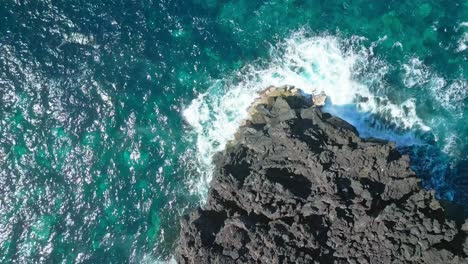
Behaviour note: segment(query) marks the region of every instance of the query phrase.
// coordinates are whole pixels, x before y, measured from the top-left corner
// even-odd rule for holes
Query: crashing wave
[[[273,84],[277,86],[286,85],[293,85],[308,93],[316,93],[325,92],[330,99],[330,103],[325,110],[339,115],[359,129],[364,135],[370,128],[368,122],[363,117],[372,118],[368,115],[377,115],[391,126],[406,130],[413,129],[427,131],[431,129],[417,116],[414,102],[411,98],[400,104],[394,103],[384,95],[378,95],[372,91],[386,85],[383,78],[388,70],[387,65],[374,55],[371,49],[359,43],[364,39],[356,37],[347,40],[332,36],[308,36],[304,31],[294,34],[283,42],[271,48],[269,61],[250,65],[235,73],[230,78],[214,81],[207,91],[199,96],[184,110],[183,115],[196,134],[197,157],[199,164],[198,168],[201,177],[194,189],[206,198],[208,184],[211,180],[212,162],[212,155],[217,152],[223,150],[225,143],[233,138],[235,132],[239,125],[247,116],[247,109],[257,96],[260,91]],[[393,133],[384,125],[380,128],[376,127],[372,128],[379,131],[378,136],[403,144],[416,141],[411,133]],[[342,109],[353,110],[341,114]]]

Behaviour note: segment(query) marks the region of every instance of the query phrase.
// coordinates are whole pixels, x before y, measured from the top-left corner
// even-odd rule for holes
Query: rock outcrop
[[[417,177],[409,166],[409,158],[400,154],[392,143],[374,139],[361,139],[354,127],[340,119],[311,106],[311,100],[284,88],[277,93],[265,93],[252,111],[251,119],[239,129],[235,140],[226,145],[226,150],[215,157],[216,167],[207,204],[183,219],[176,259],[181,263],[399,263],[468,263],[468,224],[450,219],[433,192],[421,188]]]

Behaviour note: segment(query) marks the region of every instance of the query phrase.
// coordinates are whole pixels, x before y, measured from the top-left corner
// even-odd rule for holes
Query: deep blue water
[[[211,154],[222,149],[246,114],[245,109],[260,90],[270,85],[291,84],[310,92],[324,90],[330,97],[331,104],[325,109],[340,116],[355,125],[363,136],[374,136],[396,141],[401,150],[411,155],[413,167],[423,180],[424,187],[435,189],[439,197],[468,206],[468,89],[467,85],[468,5],[467,1],[349,1],[289,0],[255,1],[251,0],[135,1],[17,1],[5,0],[0,6],[0,263],[150,263],[171,259],[178,233],[178,223],[181,215],[203,202],[211,175]]]

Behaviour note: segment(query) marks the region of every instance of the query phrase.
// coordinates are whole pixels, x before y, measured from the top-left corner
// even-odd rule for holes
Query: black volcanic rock
[[[308,99],[284,89],[277,93],[263,96],[251,111],[252,117],[244,126],[240,127],[235,140],[226,146],[226,150],[215,157],[216,169],[206,205],[183,219],[177,254],[178,263],[398,263],[467,263],[468,243],[467,239],[468,224],[459,223],[448,218],[444,209],[431,192],[421,188],[417,177],[409,166],[409,157],[400,155],[394,144],[379,140],[361,139],[354,127],[342,120],[311,106]]]

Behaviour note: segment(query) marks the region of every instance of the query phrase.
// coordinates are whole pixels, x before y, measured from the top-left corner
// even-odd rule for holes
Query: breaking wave
[[[225,79],[215,80],[206,92],[199,95],[183,112],[186,121],[191,125],[196,136],[197,157],[199,165],[197,169],[201,177],[194,189],[205,198],[213,169],[212,158],[213,154],[223,150],[225,143],[233,138],[235,131],[248,114],[247,109],[261,91],[269,86],[293,85],[308,93],[326,92],[330,101],[325,111],[338,115],[357,127],[362,136],[373,136],[395,141],[400,145],[415,144],[420,143],[412,131],[427,131],[431,130],[417,115],[414,99],[410,98],[401,103],[396,103],[377,91],[388,88],[384,78],[389,68],[384,61],[373,54],[372,46],[379,43],[373,43],[369,49],[360,43],[365,39],[358,37],[347,39],[327,35],[321,36],[310,36],[305,32],[299,32],[271,48],[269,61],[257,61],[234,73]]]

